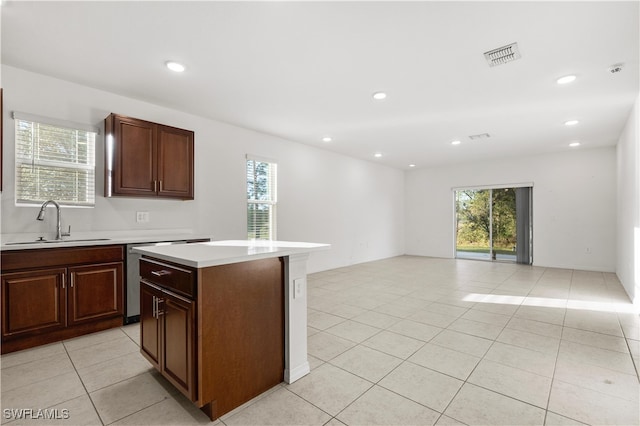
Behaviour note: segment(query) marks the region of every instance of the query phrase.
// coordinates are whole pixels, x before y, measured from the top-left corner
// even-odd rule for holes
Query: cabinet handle
[[[170,275],[171,273],[170,271],[166,270],[162,270],[158,271],[151,271],[152,274],[156,276],[161,277],[166,275]]]
[[[71,274],[70,277],[70,287],[73,288],[74,286],[74,274]]]
[[[165,313],[164,311],[160,309],[160,303],[164,303],[164,299],[157,298],[157,308],[156,313],[158,320],[160,315],[165,315]]]
[[[153,191],[156,192],[157,192],[157,182],[155,179],[153,182]]]
[[[159,319],[160,311],[159,304],[161,300],[156,296],[154,296],[154,318]]]
[[[155,318],[156,318],[156,297],[154,296],[152,296],[152,317]]]
[[[163,189],[162,180],[159,180],[159,190],[161,193]]]
[[[62,276],[62,289],[65,289],[66,276],[67,275],[63,273]]]

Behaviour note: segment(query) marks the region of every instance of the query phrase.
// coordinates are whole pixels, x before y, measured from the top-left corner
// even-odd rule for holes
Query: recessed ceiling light
[[[459,140],[455,140],[450,143],[453,145],[457,145],[461,144],[461,141]]]
[[[183,64],[173,61],[167,61],[166,63],[166,67],[172,71],[177,72],[183,72],[185,71],[185,67]]]
[[[384,92],[376,92],[372,95],[375,100],[382,100],[386,98],[387,96],[388,95]]]
[[[378,158],[382,157],[382,153],[378,153],[380,152],[376,153],[375,152],[374,157]]]
[[[322,138],[322,141],[327,143],[332,141],[332,138],[330,136],[326,136]]]
[[[567,126],[573,126],[578,124],[580,122],[577,120],[570,120],[563,123]]]
[[[569,147],[577,147],[581,145],[581,143],[579,142],[573,142],[569,144]]]
[[[570,83],[576,80],[577,77],[574,75],[568,75],[557,79],[557,84],[561,85]]]
[[[409,167],[412,168],[416,167],[416,165],[414,164],[409,164]]]

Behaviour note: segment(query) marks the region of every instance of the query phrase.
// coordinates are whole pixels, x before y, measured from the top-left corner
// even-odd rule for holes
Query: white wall
[[[616,272],[625,289],[633,302],[640,305],[640,128],[640,96],[636,101],[617,145],[617,195],[618,199],[617,242],[617,259]]]
[[[616,156],[615,147],[590,150],[581,148],[557,154],[505,159],[406,172],[405,190],[406,202],[405,212],[406,252],[411,254],[450,258],[454,256],[454,209],[452,188],[533,182],[533,265],[614,272],[616,264]],[[587,246],[592,252],[586,253]]]
[[[75,231],[95,231],[190,228],[197,232],[211,234],[217,239],[246,239],[245,153],[277,159],[279,175],[278,239],[331,243],[333,247],[330,251],[315,253],[310,258],[309,271],[316,271],[398,255],[404,253],[404,172],[399,170],[334,154],[330,152],[126,97],[10,67],[2,66],[2,80],[4,91],[4,190],[1,197],[2,233],[35,233],[52,231],[52,223],[36,221],[37,207],[16,207],[14,200],[14,142],[12,110],[99,126],[110,112],[195,130],[196,184],[195,201],[152,200],[136,198],[103,198],[103,138],[99,137],[97,149],[97,199],[95,209],[63,209],[63,228],[70,224]],[[147,224],[135,223],[135,211],[149,211],[151,221]]]

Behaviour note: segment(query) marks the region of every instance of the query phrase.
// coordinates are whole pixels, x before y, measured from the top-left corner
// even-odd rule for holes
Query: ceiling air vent
[[[613,74],[614,74],[618,73],[622,71],[624,67],[624,63],[617,63],[608,68],[608,71]]]
[[[496,49],[494,49],[484,53],[484,55],[490,67],[504,64],[521,58],[517,43],[513,43]]]
[[[474,140],[486,139],[490,137],[491,136],[487,133],[483,133],[481,134],[471,135],[470,134],[469,139]]]

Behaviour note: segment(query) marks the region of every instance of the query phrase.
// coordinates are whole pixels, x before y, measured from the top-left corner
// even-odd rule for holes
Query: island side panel
[[[197,315],[198,319],[198,369],[199,373],[198,394],[198,404],[213,420],[283,381],[285,337],[284,310],[285,262],[281,257],[258,260],[198,269]]]
[[[310,366],[308,362],[307,351],[307,281],[306,266],[309,253],[302,253],[289,256],[285,258],[285,362],[284,380],[288,383],[292,383],[306,375],[310,372]]]

